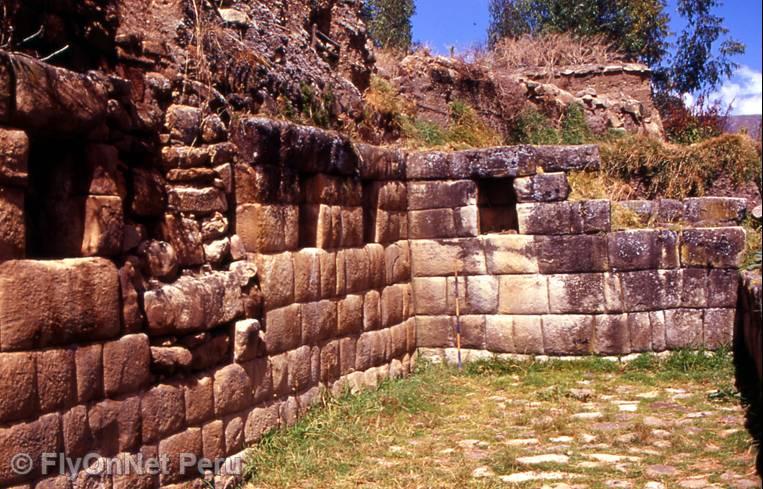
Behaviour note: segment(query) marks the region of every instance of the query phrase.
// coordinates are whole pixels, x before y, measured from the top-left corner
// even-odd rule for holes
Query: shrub
[[[473,107],[461,101],[455,101],[450,104],[450,114],[451,124],[449,130],[448,138],[452,143],[464,145],[470,147],[488,147],[500,145],[503,141],[499,134],[494,130],[486,125],[475,111]]]
[[[559,144],[561,140],[559,133],[550,119],[544,114],[534,107],[531,107],[524,110],[517,119],[513,137],[513,142],[521,144],[548,145]]]
[[[706,103],[704,98],[700,97],[692,106],[687,107],[680,98],[672,95],[657,93],[655,100],[661,115],[667,139],[671,142],[678,144],[694,144],[723,134],[730,106],[724,110],[718,102],[710,104]]]
[[[561,134],[561,139],[564,144],[577,145],[584,144],[592,141],[592,134],[585,117],[585,113],[583,107],[577,103],[573,103],[568,106],[562,121]]]

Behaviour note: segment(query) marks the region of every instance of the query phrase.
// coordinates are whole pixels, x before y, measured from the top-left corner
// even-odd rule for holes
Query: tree
[[[504,37],[515,37],[525,34],[542,34],[546,32],[567,32],[582,36],[604,35],[629,58],[646,64],[654,70],[656,89],[682,93],[707,92],[719,86],[738,66],[732,61],[733,56],[744,52],[744,45],[727,37],[729,31],[723,25],[723,19],[711,12],[721,4],[721,0],[678,0],[679,14],[687,20],[687,26],[679,35],[676,45],[671,45],[667,40],[671,34],[668,27],[669,19],[664,0],[490,0],[491,22],[488,35],[491,46]],[[674,47],[672,57],[667,55]],[[713,49],[718,44],[717,52]]]
[[[365,0],[362,10],[362,16],[367,23],[370,35],[377,47],[406,51],[412,46],[412,28],[411,19],[415,12],[414,0]]]

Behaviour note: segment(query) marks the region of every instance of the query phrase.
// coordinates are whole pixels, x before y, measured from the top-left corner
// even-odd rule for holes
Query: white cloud
[[[742,65],[726,83],[716,92],[710,95],[710,101],[720,101],[722,108],[732,106],[731,114],[735,115],[756,115],[761,114],[763,102],[763,76],[760,71],[756,71],[747,66]]]

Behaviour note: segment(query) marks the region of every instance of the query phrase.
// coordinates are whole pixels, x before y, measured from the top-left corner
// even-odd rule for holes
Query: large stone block
[[[567,180],[566,173],[562,172],[556,173],[547,173],[539,174],[527,177],[522,177],[514,179],[514,189],[516,193],[518,202],[553,202],[566,200],[570,192],[570,188]]]
[[[485,343],[488,351],[498,353],[514,353],[517,351],[514,343],[513,320],[513,316],[503,315],[490,315],[485,318]]]
[[[4,351],[27,349],[64,344],[79,341],[92,341],[111,338],[120,333],[119,281],[116,267],[108,260],[97,258],[51,261],[10,261],[0,264],[0,348]]]
[[[302,336],[301,331],[302,322],[301,313],[301,307],[298,303],[292,305],[269,311],[266,313],[265,320],[263,342],[264,340],[268,354],[277,354],[295,348],[300,344]]]
[[[208,375],[200,375],[200,376],[189,378],[184,385],[184,392],[185,412],[186,420],[189,425],[198,425],[206,422],[213,418],[214,414],[214,401],[213,378]]]
[[[321,282],[320,257],[320,251],[316,249],[304,249],[297,252],[293,253],[294,269],[294,293],[296,302],[307,302],[316,301],[321,298],[320,289]]]
[[[224,213],[228,208],[228,202],[225,194],[222,190],[212,187],[197,188],[195,187],[172,185],[168,190],[168,207],[173,210],[200,215],[208,215],[217,212]]]
[[[679,267],[678,250],[678,236],[674,231],[666,230],[628,230],[612,233],[608,236],[609,248],[609,263],[614,271],[624,270],[669,269]]]
[[[539,275],[509,275],[511,276],[500,276],[498,312],[502,314],[547,314],[549,311],[549,299],[547,277]]]
[[[183,387],[166,384],[161,384],[145,392],[141,400],[141,411],[142,443],[146,444],[155,443],[163,438],[181,430],[185,423],[185,405]]]
[[[542,321],[541,316],[531,315],[516,315],[512,317],[514,346],[516,353],[523,354],[544,354],[544,341]]]
[[[194,467],[183,467],[181,464],[186,460],[189,455],[197,457],[201,457],[203,451],[202,428],[190,428],[185,431],[174,435],[161,441],[158,446],[158,455],[166,460],[166,471],[162,471],[160,475],[160,484],[163,486],[189,479],[199,478],[204,475],[196,472]]]
[[[259,279],[264,301],[264,309],[269,310],[289,304],[294,302],[295,280],[294,266],[291,252],[272,255],[258,255],[256,261]],[[329,256],[325,256],[326,260],[321,260],[323,281],[330,272]],[[322,295],[324,295],[323,286],[328,284],[322,283]],[[331,290],[331,295],[335,294]]]
[[[349,335],[361,332],[363,329],[363,314],[364,304],[363,295],[348,295],[343,299],[338,301],[337,306],[337,333],[341,336]]]
[[[358,338],[355,351],[356,357],[355,369],[358,371],[364,371],[370,368],[381,365],[385,360],[386,352],[383,331],[372,331],[364,333]]]
[[[337,380],[341,374],[340,371],[340,353],[339,340],[335,340],[324,345],[320,350],[320,381],[326,384],[329,384]]]
[[[594,326],[593,353],[608,355],[624,355],[631,352],[631,345],[628,315],[624,314],[617,315],[598,315],[594,316]]]
[[[279,404],[270,404],[272,405],[253,409],[247,417],[244,428],[244,434],[245,442],[252,444],[260,440],[265,434],[278,427],[280,422],[279,415]]]
[[[304,304],[301,307],[302,329],[302,344],[314,345],[323,340],[333,338],[337,332],[337,302],[330,300],[322,300],[322,301]]]
[[[631,352],[649,352],[653,351],[652,340],[652,330],[650,318],[650,313],[646,312],[639,312],[637,313],[630,313],[627,315],[628,329],[631,347]],[[664,342],[664,334],[663,336],[663,344]]]
[[[542,319],[542,323],[545,353],[551,355],[583,355],[590,354],[593,350],[594,316],[584,315],[544,315]]]
[[[359,179],[334,177],[322,173],[314,175],[303,180],[302,185],[305,203],[310,204],[322,204],[358,207],[362,205],[362,186]]]
[[[384,288],[381,294],[381,324],[383,328],[394,326],[403,322],[403,302],[404,290],[402,285],[392,285]]]
[[[301,200],[301,183],[299,175],[294,169],[269,165],[258,165],[252,166],[248,164],[240,163],[234,166],[236,202],[240,204],[258,203],[265,204],[285,204],[298,205]]]
[[[77,403],[84,404],[103,397],[103,369],[102,344],[94,344],[86,346],[80,346],[75,349],[75,368],[77,376]]]
[[[65,410],[76,404],[77,394],[77,382],[75,370],[75,349],[54,349],[37,352],[36,357],[36,370],[37,392],[41,413]]]
[[[460,312],[463,314],[495,314],[498,310],[499,286],[499,278],[491,276],[484,275],[482,276],[473,276],[459,277],[458,282],[458,295]],[[447,277],[447,314],[455,314],[456,310],[456,282],[454,277]]]
[[[201,265],[205,262],[205,257],[201,229],[198,222],[194,219],[187,218],[177,214],[167,213],[164,217],[161,227],[161,233],[163,240],[169,243],[176,253],[178,264],[189,267]]]
[[[455,225],[454,217],[454,213],[452,209],[433,209],[429,210],[410,211],[408,215],[409,217],[409,234],[412,239],[453,238],[458,236]]]
[[[704,347],[713,350],[723,347],[731,347],[733,338],[736,315],[736,309],[707,309],[704,311],[703,324],[703,331]]]
[[[81,252],[83,256],[112,256],[121,254],[124,229],[122,198],[111,196],[90,196],[85,199],[84,218],[84,232],[82,238]]]
[[[487,264],[487,270],[489,274],[494,275],[539,273],[534,237],[522,235],[509,235],[497,234],[482,237]]]
[[[606,232],[610,230],[610,209],[607,201],[568,202],[570,201],[550,203],[521,203],[517,205],[517,210],[520,234],[535,235],[559,235]]]
[[[167,110],[165,118],[165,127],[169,132],[172,139],[183,143],[189,145],[195,142],[200,137],[200,128],[202,120],[202,114],[199,108],[182,105],[172,105]]]
[[[708,272],[706,269],[694,268],[690,268],[681,270],[682,281],[680,307],[689,308],[703,308],[708,306],[707,292]],[[735,276],[737,272],[733,272]]]
[[[536,244],[538,251],[538,260],[540,272],[544,274],[561,273],[572,273],[603,272],[608,271],[609,266],[608,257],[607,240],[605,236],[585,235],[574,235],[572,236],[545,236],[536,238]]]
[[[320,268],[320,277],[321,281],[320,286],[320,295],[322,299],[330,298],[344,292],[344,284],[342,280],[342,289],[340,290],[337,283],[338,278],[337,269],[336,253],[332,252],[328,252],[321,250],[319,254]]]
[[[236,231],[248,252],[267,253],[296,249],[299,243],[299,210],[298,206],[269,204],[246,204],[237,206],[236,213]]]
[[[363,187],[364,206],[368,208],[389,211],[408,211],[407,190],[407,186],[404,182],[394,181],[375,181]]]
[[[155,335],[180,333],[185,334],[210,329],[218,325],[235,320],[243,314],[243,303],[241,299],[241,287],[238,275],[231,272],[212,272],[196,276],[184,276],[174,282],[146,292],[144,296],[145,309],[150,332]]]
[[[411,240],[412,271],[414,277],[429,276],[452,276],[456,270],[462,275],[487,275],[487,269],[484,251],[480,239],[456,239],[439,241],[431,240]]]
[[[703,311],[691,309],[676,309],[665,311],[666,348],[670,349],[691,348],[696,349],[702,347],[703,321]]]
[[[653,351],[658,352],[663,351],[667,349],[667,335],[666,331],[667,327],[665,313],[664,311],[653,311],[648,313],[650,322],[652,337],[652,347]]]
[[[364,246],[369,259],[369,288],[379,289],[385,286],[386,280],[385,257],[385,252],[384,247],[380,244],[371,243]]]
[[[89,409],[87,417],[94,444],[90,449],[98,452],[103,456],[111,456],[121,452],[133,451],[139,447],[141,434],[140,411],[140,396],[135,396],[120,400],[106,400],[94,405]]]
[[[296,393],[300,392],[311,386],[312,366],[312,350],[310,346],[303,346],[287,353],[287,360],[289,365],[288,372],[288,383],[291,392]]]
[[[217,417],[239,412],[245,410],[253,405],[253,394],[248,375],[243,367],[237,364],[231,364],[216,371],[214,375],[214,384],[213,382],[214,393],[215,413]]]
[[[26,242],[26,229],[24,217],[24,194],[23,190],[0,186],[0,261],[23,258],[25,254]]]
[[[653,217],[654,223],[659,226],[668,226],[678,224],[682,221],[684,209],[684,204],[682,201],[674,199],[659,199],[655,205],[656,209],[654,210]]]
[[[39,412],[39,407],[35,375],[35,353],[0,353],[0,422],[4,424],[23,419],[30,419],[36,417]]]
[[[707,306],[713,308],[736,308],[740,278],[739,271],[732,269],[719,269],[717,270],[709,270],[707,278]]]
[[[464,207],[477,205],[477,186],[475,182],[471,180],[461,180],[459,181],[437,181],[431,182],[415,181],[407,183],[408,205],[408,210],[417,210]]]
[[[339,347],[340,369],[341,375],[346,375],[355,371],[356,353],[356,347],[357,339],[353,337],[347,337],[339,340]]]
[[[343,273],[344,277],[345,289],[347,293],[353,293],[362,292],[369,289],[370,281],[370,259],[367,251],[364,247],[357,249],[349,249],[343,250],[337,253],[337,261],[343,261],[343,271],[337,266],[337,274]]]
[[[339,211],[341,226],[341,233],[339,243],[339,247],[355,247],[362,246],[364,242],[364,211],[362,207],[341,207]]]
[[[115,341],[105,343],[103,347],[103,364],[104,370],[103,377],[105,394],[110,397],[136,391],[148,383],[150,376],[149,368],[151,359],[148,337],[144,334],[135,334],[125,336]]]
[[[697,227],[724,226],[733,226],[740,225],[745,218],[747,207],[747,200],[743,198],[717,197],[702,197],[700,198],[688,198],[684,200],[684,205],[683,220],[686,224]]]
[[[413,279],[412,283],[415,307],[415,313],[423,315],[437,315],[446,314],[447,310],[446,289],[446,277],[421,277]]]
[[[385,247],[384,252],[385,276],[385,285],[391,285],[397,283],[408,282],[411,278],[411,266],[410,247],[408,241],[400,241]]]
[[[636,272],[628,272],[619,274],[622,285],[625,310],[629,312],[646,311],[680,307],[682,295],[681,270],[645,270]]]
[[[578,313],[592,314],[605,312],[609,309],[607,303],[607,298],[605,294],[605,274],[592,273],[590,274],[574,274],[552,275],[548,277],[549,297],[550,312],[555,314]]]
[[[81,457],[88,453],[94,444],[88,421],[88,411],[87,407],[83,405],[79,405],[62,414],[61,418],[62,424],[63,445],[64,451],[69,457]]]
[[[365,144],[355,144],[359,155],[358,167],[360,175],[363,180],[390,180],[405,179],[406,169],[405,161],[406,159],[406,153],[401,150]]]
[[[381,294],[375,290],[371,290],[365,294],[363,305],[363,329],[366,331],[379,329],[382,327],[381,318]]]
[[[18,424],[0,429],[0,484],[8,488],[14,483],[32,479],[41,473],[42,454],[47,453],[59,453],[62,448],[61,437],[60,418],[59,414],[49,414],[33,422]],[[28,455],[33,463],[29,474],[18,474],[11,463],[17,453],[23,453]]]
[[[686,267],[735,268],[740,267],[745,247],[746,236],[744,229],[740,227],[729,227],[725,228],[710,228],[684,229],[681,234],[681,264]]]
[[[416,322],[417,343],[418,347],[441,348],[455,345],[454,320],[451,316],[416,316],[415,320]]]
[[[9,185],[22,187],[26,184],[28,172],[29,138],[25,132],[19,130],[0,128],[0,185]]]

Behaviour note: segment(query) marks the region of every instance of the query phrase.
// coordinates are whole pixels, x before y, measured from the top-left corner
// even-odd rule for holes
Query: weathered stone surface
[[[120,452],[132,451],[138,448],[141,434],[140,419],[140,396],[135,396],[120,400],[105,400],[89,408],[87,416],[90,430],[95,444],[92,448],[104,456],[115,455]]]
[[[666,331],[667,327],[665,313],[664,311],[654,311],[649,313],[650,324],[652,332],[652,345],[653,351],[659,352],[667,349],[666,339]]]
[[[172,436],[161,441],[158,446],[158,452],[160,457],[165,457],[167,461],[167,471],[160,474],[160,484],[164,486],[171,483],[198,477],[203,475],[193,473],[194,467],[188,468],[181,470],[181,463],[189,454],[199,457],[203,454],[202,428],[190,428],[185,431]]]
[[[259,273],[260,284],[264,298],[264,308],[268,310],[288,304],[294,301],[294,267],[291,253],[283,253],[274,255],[257,255],[257,266]],[[321,275],[326,278],[326,272]]]
[[[683,222],[694,227],[727,226],[733,226],[740,225],[746,216],[747,200],[743,198],[715,197],[703,197],[699,198],[688,198],[684,200]]]
[[[500,286],[498,310],[500,314],[545,314],[549,312],[549,306],[548,285],[546,277],[539,275],[512,275],[512,276],[500,276]]]
[[[384,251],[385,277],[385,285],[390,285],[403,282],[410,281],[411,275],[411,266],[410,247],[408,241],[401,241],[386,247]]]
[[[710,228],[688,229],[683,230],[681,234],[681,264],[686,267],[736,268],[740,265],[745,247],[745,232],[743,228],[737,227],[729,227],[727,228]]]
[[[287,353],[287,361],[289,366],[288,371],[288,385],[291,393],[297,393],[302,391],[311,385],[312,364],[311,360],[312,350],[310,346],[304,345]]]
[[[103,371],[102,348],[102,344],[92,344],[94,345],[82,346],[77,347],[75,351],[75,365],[77,377],[77,401],[82,404],[93,400],[100,399],[103,395]]]
[[[345,293],[355,293],[364,291],[369,288],[370,278],[370,259],[367,251],[364,247],[359,249],[348,249],[342,250],[337,253],[337,272],[338,276],[337,281],[339,283],[343,280],[339,275],[343,275],[344,287]]]
[[[385,254],[384,245],[373,243],[365,245],[365,249],[369,260],[369,287],[375,289],[379,289],[385,286],[386,281]]]
[[[181,168],[185,169],[203,167],[210,164],[211,159],[210,148],[200,147],[178,146],[164,146],[161,151],[161,164],[164,169],[169,171]],[[175,177],[167,179],[171,181],[175,180]]]
[[[598,315],[594,316],[594,334],[592,351],[597,354],[612,355],[624,355],[631,352],[631,345],[628,315],[624,314],[617,315]]]
[[[605,274],[593,273],[591,274],[574,274],[552,275],[548,277],[549,297],[550,312],[555,314],[576,313],[584,313],[588,314],[606,312],[608,308],[605,293]]]
[[[363,245],[364,234],[363,221],[364,212],[362,207],[340,207],[341,232],[339,244],[340,247],[355,247]]]
[[[572,273],[605,272],[609,267],[608,259],[607,240],[605,236],[583,235],[576,235],[572,236],[545,236],[536,238],[536,244],[538,251],[538,260],[540,272],[544,274],[559,273]]]
[[[256,408],[249,413],[245,422],[244,433],[246,443],[253,443],[259,441],[266,433],[279,426],[279,404],[272,404],[272,405],[260,408]]]
[[[673,199],[660,199],[655,203],[656,208],[653,215],[655,224],[661,226],[667,226],[680,223],[682,219],[684,210],[684,204],[682,201]]]
[[[215,414],[218,416],[240,412],[253,405],[253,395],[248,376],[243,367],[237,364],[231,364],[216,371],[214,375],[214,396]]]
[[[167,110],[165,121],[165,127],[169,132],[172,139],[188,145],[193,144],[200,135],[200,127],[202,120],[202,115],[200,109],[182,105],[172,105]]]
[[[239,204],[257,203],[266,204],[299,204],[301,199],[301,184],[299,175],[294,169],[268,165],[251,166],[247,164],[237,164],[234,166],[236,199]]]
[[[645,270],[636,272],[628,272],[619,274],[622,285],[625,310],[629,312],[645,311],[680,307],[682,295],[682,277],[681,270]]]
[[[33,422],[17,424],[0,430],[0,484],[7,486],[33,477],[40,474],[42,453],[59,453],[62,447],[61,439],[60,418],[59,414],[49,414]],[[24,453],[29,455],[34,464],[29,476],[17,474],[11,466],[12,459],[16,453]]]
[[[729,347],[732,345],[736,315],[736,309],[705,309],[703,317],[703,333],[704,347],[708,349],[717,349],[724,346]]]
[[[405,165],[406,155],[403,151],[391,148],[381,147],[364,144],[356,144],[359,155],[359,161],[358,161],[360,177],[364,180],[396,180],[405,178]]]
[[[185,422],[185,408],[184,395],[182,387],[165,384],[161,384],[147,391],[141,399],[141,411],[142,443],[154,443],[165,437],[182,429]]]
[[[139,216],[148,217],[152,217],[161,215],[165,208],[166,203],[165,186],[164,180],[156,170],[152,170],[137,168],[131,169],[132,175],[132,194],[131,207],[132,211]]]
[[[535,238],[531,236],[517,235],[500,235],[489,235],[482,238],[487,264],[487,272],[492,275],[519,274],[538,273],[539,269],[535,248]]]
[[[512,316],[514,346],[516,353],[523,354],[540,354],[544,353],[544,342],[541,316],[519,315]]]
[[[82,237],[81,254],[85,256],[116,256],[122,251],[124,224],[122,202],[121,198],[110,196],[90,196],[85,199],[84,222],[84,232]]]
[[[738,271],[733,269],[721,269],[719,270],[709,270],[707,277],[707,306],[713,308],[736,308],[740,276]]]
[[[0,185],[9,185],[18,187],[22,187],[26,185],[28,174],[29,139],[25,131],[4,128],[0,128]]]
[[[579,212],[582,219],[582,233],[608,233],[611,229],[611,204],[609,200],[588,200],[579,202]]]
[[[160,229],[161,234],[164,240],[172,245],[176,255],[179,264],[185,266],[194,266],[201,265],[205,260],[201,231],[199,224],[195,219],[187,218],[177,214],[167,213],[164,216]]]
[[[417,343],[418,347],[429,347],[433,348],[444,347],[449,347],[453,345],[455,340],[454,327],[454,321],[452,317],[448,316],[428,316],[418,315],[415,319],[416,323]]]
[[[168,190],[168,205],[170,209],[182,212],[192,213],[196,215],[208,215],[217,212],[225,212],[228,207],[227,199],[223,191],[212,187],[199,188],[186,186],[181,186],[173,185]]]
[[[653,351],[652,338],[652,331],[649,313],[645,312],[631,313],[627,314],[628,337],[630,338],[631,352],[648,352]],[[664,342],[664,334],[663,336],[663,344]]]
[[[514,342],[514,325],[513,316],[495,315],[490,315],[485,318],[485,341],[486,347],[489,351],[499,353],[513,353],[517,351]]]
[[[682,285],[681,294],[680,306],[687,308],[703,308],[707,306],[708,273],[706,269],[692,268],[681,270]],[[734,281],[730,284],[733,288]]]
[[[143,241],[138,248],[137,252],[144,264],[144,270],[149,276],[164,279],[168,279],[172,278],[176,275],[178,262],[176,253],[174,247],[167,242],[155,240]]]
[[[234,326],[234,361],[240,363],[252,360],[258,355],[260,346],[259,335],[261,328],[259,321],[252,319],[244,319],[246,320],[237,321]]]
[[[20,189],[7,188],[0,185],[0,261],[23,258],[25,254],[26,242],[26,230],[24,218],[24,191]]]
[[[472,314],[494,314],[498,311],[499,291],[499,281],[498,277],[486,276],[469,276],[459,278],[459,289],[461,313]],[[452,277],[448,277],[448,312],[452,314],[455,313],[455,279]]]
[[[436,315],[445,314],[447,310],[446,293],[446,278],[442,277],[422,277],[420,278],[414,278],[412,282],[416,314],[427,315]]]
[[[39,411],[38,398],[35,377],[35,353],[1,353],[0,358],[0,421],[4,424],[18,420],[35,418]]]
[[[624,270],[669,269],[679,267],[678,250],[678,236],[674,231],[666,230],[628,230],[612,233],[608,236],[609,248],[609,263],[614,271]]]
[[[619,201],[613,204],[613,213],[620,213],[627,216],[627,221],[635,225],[646,227],[651,225],[655,219],[658,207],[658,202],[646,200],[630,200],[626,201]]]
[[[605,201],[595,201],[573,202],[566,201],[551,203],[521,203],[517,205],[517,211],[520,234],[535,235],[561,235],[606,232],[610,230],[609,202]]]
[[[264,340],[268,354],[274,354],[290,350],[297,347],[300,343],[302,338],[301,333],[302,320],[301,315],[301,307],[298,303],[292,305],[277,309],[272,310],[267,312],[265,318],[263,342]]]
[[[189,333],[206,330],[240,317],[243,312],[243,306],[241,298],[241,287],[236,274],[229,272],[213,272],[195,276],[184,276],[174,282],[146,292],[144,296],[145,310],[151,334]]]
[[[83,405],[79,405],[62,414],[61,418],[62,424],[63,445],[65,453],[72,457],[83,456],[87,453],[93,443],[92,435],[88,421],[88,411],[87,407]]]
[[[53,349],[36,352],[36,371],[37,393],[40,409],[42,413],[65,410],[74,405],[77,397],[77,382],[75,370],[75,349]]]
[[[363,323],[364,299],[362,295],[349,295],[337,302],[337,333],[341,336],[349,335],[361,332],[363,329]],[[377,309],[377,318],[378,316],[378,303],[379,297],[378,292],[374,291],[368,293],[376,293]]]
[[[150,364],[150,349],[147,336],[143,334],[125,335],[118,340],[105,343],[103,347],[103,364],[104,370],[103,377],[105,393],[108,397],[134,392],[146,384],[150,378],[149,368]]]
[[[451,276],[456,269],[461,275],[487,275],[485,256],[480,240],[476,239],[458,239],[441,241],[427,240],[411,240],[412,268],[413,276],[417,277],[424,276]]]
[[[321,300],[323,301],[301,304],[302,332],[301,344],[308,344],[313,345],[323,340],[331,338],[336,335],[337,329],[337,302],[329,300]]]
[[[359,371],[364,371],[375,366],[381,365],[385,360],[386,351],[383,333],[386,331],[370,331],[362,334],[358,339],[356,346],[356,361],[355,368]]]
[[[544,315],[542,321],[545,353],[551,355],[583,355],[591,353],[593,345],[594,317],[586,315]]]
[[[381,326],[385,328],[402,323],[404,319],[403,316],[403,304],[404,290],[402,285],[392,285],[384,288],[381,294]]]
[[[516,178],[514,181],[514,189],[516,193],[518,202],[553,202],[566,200],[570,190],[565,172],[558,173],[545,173],[527,177]]]
[[[213,377],[204,375],[188,379],[184,385],[184,392],[185,412],[186,420],[189,425],[198,425],[211,419],[214,415],[214,402]]]
[[[227,129],[220,117],[216,114],[206,115],[202,121],[200,129],[201,133],[202,141],[209,144],[224,141],[227,137]]]
[[[407,183],[408,205],[408,210],[419,210],[445,208],[454,208],[477,205],[477,187],[475,182],[471,180],[459,180],[457,181],[450,181],[428,182],[415,181]]]
[[[379,209],[387,211],[401,211],[405,212],[408,210],[407,189],[406,183],[397,181],[376,181],[364,186],[363,190],[364,206],[373,209]]]
[[[192,367],[193,356],[190,350],[186,348],[178,346],[166,347],[157,347],[151,346],[151,371],[157,373],[164,375],[174,375],[188,370]]]
[[[321,173],[307,178],[303,180],[302,185],[304,196],[304,202],[308,204],[321,204],[347,206],[362,206],[362,187],[360,181],[356,179],[335,177]]]
[[[119,282],[116,267],[108,260],[97,258],[51,261],[10,261],[0,264],[0,348],[4,351],[25,349],[64,344],[77,341],[92,341],[114,337],[120,332]]]
[[[413,211],[409,212],[409,234],[412,239],[451,238],[458,236],[455,225],[454,218],[454,213],[452,209],[432,209],[428,210]]]
[[[320,291],[321,280],[320,259],[321,251],[316,249],[304,249],[293,254],[294,265],[295,299],[296,302],[307,302],[319,300],[321,296]]]
[[[667,349],[694,348],[700,348],[702,345],[703,323],[703,311],[690,309],[665,310],[666,340]]]

